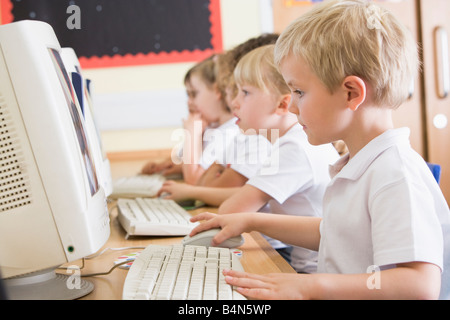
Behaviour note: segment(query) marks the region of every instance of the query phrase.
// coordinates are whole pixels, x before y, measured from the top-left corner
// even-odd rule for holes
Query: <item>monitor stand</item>
[[[79,276],[72,275],[74,276],[60,274],[55,272],[55,269],[51,269],[22,276],[3,280],[6,288],[8,298],[12,300],[71,300],[83,297],[93,291],[94,285],[89,281],[83,279]]]

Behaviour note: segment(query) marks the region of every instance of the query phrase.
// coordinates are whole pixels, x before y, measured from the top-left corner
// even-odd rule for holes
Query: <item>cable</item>
[[[84,258],[87,259],[87,260],[95,258],[101,255],[107,251],[109,250],[114,251],[118,251],[132,249],[144,249],[147,247],[143,246],[134,246],[136,247],[131,247],[113,248],[106,248],[100,252],[94,254],[86,257]]]
[[[132,249],[144,249],[147,247],[143,246],[134,246],[136,247],[132,247],[112,248],[106,248],[100,252],[97,253],[87,257],[82,258],[82,266],[78,269],[80,270],[84,268],[85,264],[85,260],[87,260],[95,258],[101,255],[107,251],[109,250],[114,251],[118,251]],[[106,275],[112,272],[117,267],[130,262],[131,261],[123,261],[123,262],[115,264],[115,266],[110,269],[110,270],[106,272],[89,274],[85,275],[80,275],[83,277],[87,277],[101,275]],[[69,270],[72,267],[58,267],[57,269]]]
[[[90,277],[97,276],[106,275],[110,274],[113,270],[122,265],[125,264],[129,263],[131,261],[124,261],[119,263],[118,263],[112,267],[109,271],[100,273],[82,274],[81,273],[81,277]]]

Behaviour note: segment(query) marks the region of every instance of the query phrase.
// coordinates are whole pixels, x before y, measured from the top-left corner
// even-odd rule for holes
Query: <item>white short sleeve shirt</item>
[[[325,193],[323,211],[324,216],[321,225],[321,239],[319,251],[318,272],[347,274],[364,273],[391,268],[397,264],[415,261],[421,261],[435,264],[443,269],[441,297],[450,298],[449,293],[450,279],[448,270],[450,243],[450,218],[448,206],[437,183],[423,159],[411,147],[409,141],[409,128],[389,130],[374,139],[349,160],[348,156],[340,159],[330,170],[333,177]]]

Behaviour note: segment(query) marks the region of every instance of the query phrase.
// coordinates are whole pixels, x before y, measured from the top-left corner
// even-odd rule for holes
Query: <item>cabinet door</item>
[[[448,121],[450,118],[450,77],[449,58],[450,14],[450,1],[446,0],[420,0],[420,4],[422,29],[423,51],[424,95],[425,104],[427,129],[428,161],[434,163],[441,165],[442,169],[441,180],[440,184],[448,203],[450,199],[450,125]]]
[[[411,90],[409,99],[406,102],[393,112],[393,119],[395,127],[409,127],[411,132],[410,138],[412,147],[420,154],[424,157],[426,157],[426,145],[424,137],[425,131],[425,124],[423,118],[423,113],[421,80],[421,76],[419,74],[418,76],[411,85]],[[418,11],[417,2],[414,0],[398,0],[394,1],[373,1],[376,3],[386,8],[400,21],[410,30],[417,42],[419,42],[419,34]]]

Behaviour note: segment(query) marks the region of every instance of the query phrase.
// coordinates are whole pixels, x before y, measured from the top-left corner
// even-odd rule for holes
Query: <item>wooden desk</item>
[[[248,234],[244,234],[245,241],[244,245],[239,248],[243,250],[241,262],[246,271],[259,274],[284,272],[285,273],[296,273],[293,269],[268,243],[258,232],[252,232]],[[108,241],[101,250],[107,248],[144,247],[150,244],[160,244],[164,245],[178,243],[181,241],[182,237],[132,237],[127,240],[125,238],[126,233],[121,226],[117,218],[117,210],[114,203],[110,203],[111,235]],[[90,294],[80,299],[93,300],[117,300],[122,298],[123,285],[127,274],[127,270],[117,268],[107,275],[84,278],[94,283],[95,288]],[[129,253],[141,251],[143,249],[125,249],[127,250],[115,251],[109,250],[103,254],[93,259],[85,260],[85,265],[80,274],[87,274],[105,272],[112,268],[116,259],[120,256]],[[111,163],[111,168],[113,179],[128,174],[137,174],[147,159],[131,158],[115,158]],[[214,212],[216,208],[199,208],[190,213],[194,215],[205,210]],[[74,264],[82,265],[80,261]]]

